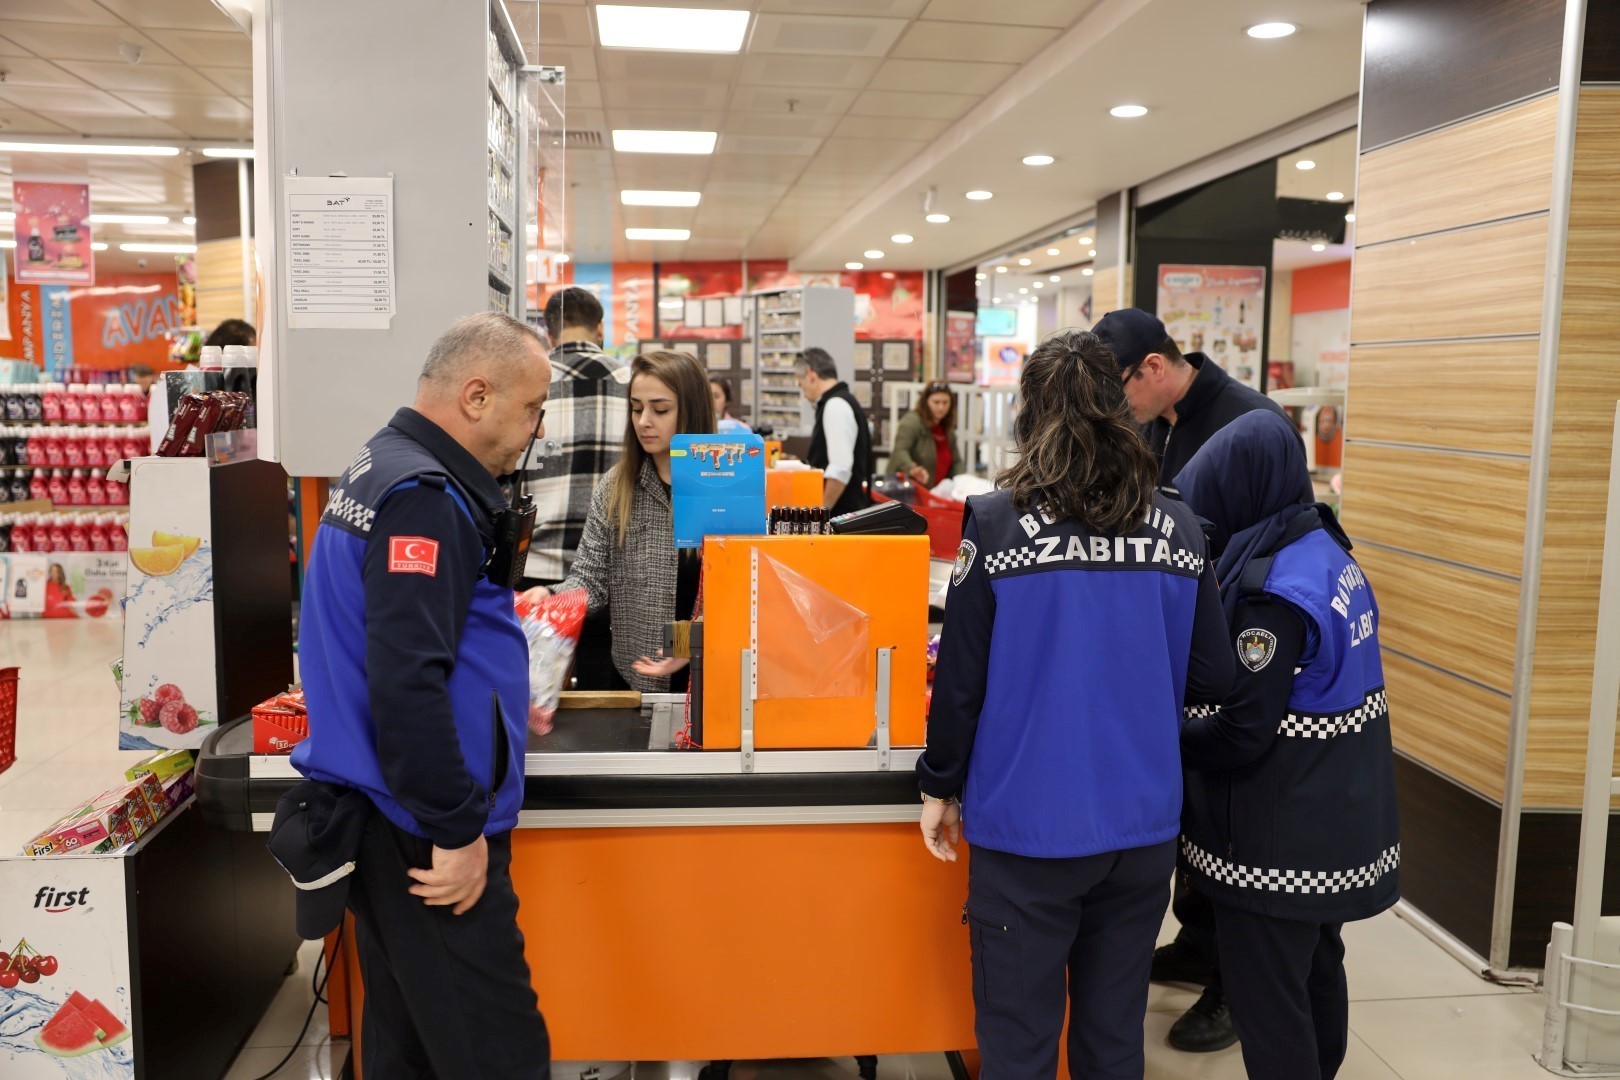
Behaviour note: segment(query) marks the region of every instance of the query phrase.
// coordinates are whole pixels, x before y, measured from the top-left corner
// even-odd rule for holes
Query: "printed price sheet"
[[[289,328],[387,329],[396,310],[392,178],[306,177],[286,177],[286,293]]]

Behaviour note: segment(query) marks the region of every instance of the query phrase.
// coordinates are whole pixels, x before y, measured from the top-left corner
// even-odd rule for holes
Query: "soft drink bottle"
[[[107,503],[112,506],[128,506],[128,496],[127,485],[110,479],[106,481]]]
[[[86,552],[90,550],[89,528],[90,520],[87,515],[77,514],[71,516],[68,525],[68,535],[69,549],[74,552]]]
[[[128,540],[127,528],[129,519],[127,514],[114,515],[107,531],[110,551],[122,552],[127,550]]]
[[[59,513],[51,515],[49,530],[50,551],[66,553],[72,550],[69,532],[69,515]]]
[[[110,541],[108,533],[108,515],[97,515],[92,517],[89,532],[89,543],[91,552],[106,552],[111,550]]]
[[[123,386],[119,401],[119,420],[128,423],[138,422],[146,417],[147,409],[146,400],[138,385],[132,383]]]
[[[67,389],[60,383],[51,383],[46,385],[42,398],[42,420],[47,423],[59,423],[63,421],[64,409],[63,398]]]
[[[88,505],[88,498],[85,473],[84,469],[74,469],[69,476],[66,487],[68,504],[76,507]]]
[[[83,441],[82,454],[84,463],[87,467],[96,468],[104,468],[107,464],[105,457],[105,449],[104,428],[92,428],[87,431]]]
[[[94,506],[107,506],[107,492],[104,472],[100,469],[92,469],[86,482],[86,490],[87,504]]]
[[[85,442],[88,434],[86,429],[79,429],[69,428],[64,430],[63,444],[63,464],[69,468],[82,468],[86,465],[85,452]]]
[[[45,464],[50,467],[65,467],[66,461],[64,439],[66,429],[60,426],[54,426],[45,428]]]
[[[66,391],[62,398],[62,421],[68,423],[81,423],[85,420],[83,403],[85,396],[83,386],[76,384],[66,386]]]

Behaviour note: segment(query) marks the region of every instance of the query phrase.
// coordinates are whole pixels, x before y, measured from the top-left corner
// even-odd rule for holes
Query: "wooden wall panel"
[[[1117,293],[1120,271],[1117,267],[1097,268],[1092,279],[1093,297],[1092,307],[1094,318],[1099,319],[1106,313],[1116,309],[1117,305]]]
[[[1580,803],[1588,719],[1609,466],[1616,402],[1620,397],[1620,366],[1614,354],[1620,334],[1620,263],[1614,254],[1620,249],[1620,89],[1582,90],[1576,141],[1548,491],[1548,505],[1532,690],[1526,781],[1527,805],[1572,808]]]
[[[1482,458],[1436,451],[1411,450],[1350,442],[1345,452],[1343,511],[1344,523],[1351,537],[1516,577],[1522,570],[1522,552],[1528,481],[1528,461],[1516,459]],[[1436,617],[1452,617],[1448,611]]]
[[[1351,349],[1348,417],[1349,433],[1356,439],[1527,455],[1531,447],[1538,338],[1470,342],[1445,342],[1403,345],[1360,345]],[[1435,387],[1446,388],[1437,399]]]
[[[1364,36],[1361,144],[1369,149],[1551,89],[1558,84],[1565,3],[1561,0],[1372,0],[1368,7]]]
[[[233,238],[199,243],[197,255],[198,289],[198,321],[205,334],[220,322],[231,317],[252,319],[242,287],[242,239]]]
[[[1550,93],[1528,102],[1364,154],[1360,160],[1356,194],[1357,245],[1367,245],[1470,224],[1521,215],[1549,208],[1558,94]]]
[[[1384,646],[1507,694],[1511,693],[1520,595],[1519,582],[1362,544],[1353,553],[1368,575],[1380,608],[1379,637]]]
[[[1357,249],[1352,287],[1352,342],[1401,341],[1539,333],[1548,218],[1541,216]]]
[[[1395,747],[1444,775],[1493,800],[1501,801],[1506,771],[1507,737],[1510,707],[1508,698],[1419,664],[1386,648],[1383,659]]]

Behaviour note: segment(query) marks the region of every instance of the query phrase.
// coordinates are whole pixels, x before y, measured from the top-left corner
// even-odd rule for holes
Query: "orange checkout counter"
[[[914,767],[924,738],[929,549],[925,536],[710,538],[704,546],[702,647],[695,647],[690,713],[686,696],[646,695],[636,709],[559,709],[551,734],[530,738],[525,759],[525,803],[513,841],[513,869],[528,957],[558,1061],[667,1061],[741,1060],[959,1051],[974,1046],[968,937],[962,923],[967,860],[945,865],[928,856],[920,843]],[[198,784],[205,811],[234,828],[268,830],[278,796],[298,779],[287,758],[253,756],[250,729],[240,723],[217,732],[203,752]],[[358,963],[334,969],[332,1031],[360,1037]]]

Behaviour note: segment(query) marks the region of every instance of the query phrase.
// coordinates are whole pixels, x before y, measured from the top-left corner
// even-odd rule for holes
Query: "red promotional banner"
[[[615,263],[612,268],[612,296],[610,304],[613,322],[609,345],[628,345],[649,339],[653,333],[655,304],[654,269],[652,263]]]
[[[141,363],[158,370],[170,367],[168,330],[185,325],[174,274],[104,274],[100,285],[83,287],[12,285],[8,311],[14,338],[0,347],[0,355],[38,363],[54,372],[73,366],[117,371]]]
[[[14,230],[16,245],[14,252],[15,279],[20,284],[61,284],[88,285],[94,283],[94,259],[90,223],[89,184],[19,180],[13,182]]]
[[[946,313],[945,379],[951,382],[972,382],[975,375],[975,361],[976,312],[953,312]]]

